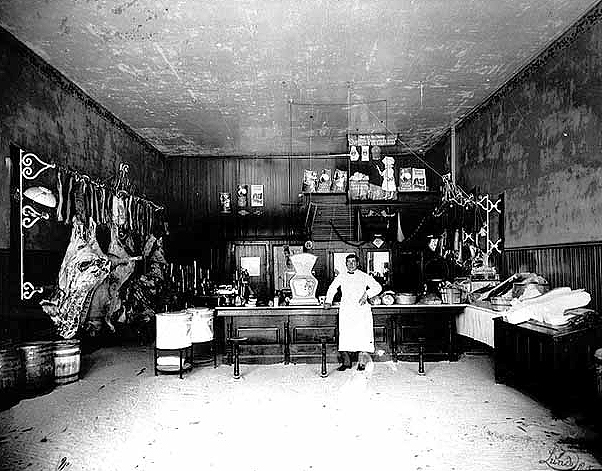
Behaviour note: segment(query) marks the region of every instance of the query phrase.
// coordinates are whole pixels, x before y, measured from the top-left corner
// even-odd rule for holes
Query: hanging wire
[[[446,183],[447,178],[445,176],[449,174],[444,175],[440,173],[431,165],[417,154],[412,147],[401,139],[397,133],[396,137],[396,141],[397,141],[408,149],[412,155],[418,159],[422,163],[442,179]],[[474,197],[470,195],[464,190],[458,186],[454,183],[450,181],[448,185],[451,185],[450,189],[456,193],[469,200],[473,199]],[[387,124],[385,124],[385,128],[388,134],[396,134],[388,128]],[[377,117],[368,106],[368,112],[378,119],[378,115]]]

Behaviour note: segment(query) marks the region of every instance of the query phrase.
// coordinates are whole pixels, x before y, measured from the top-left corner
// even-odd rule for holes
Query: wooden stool
[[[324,336],[320,338],[321,344],[321,377],[324,378],[328,376],[327,370],[326,357],[326,344],[329,338]]]
[[[246,337],[235,337],[227,339],[232,343],[234,352],[234,362],[233,379],[240,379],[239,364],[239,344],[248,340]]]
[[[425,344],[426,340],[423,336],[418,338],[419,346],[419,360],[418,375],[423,376],[425,376],[424,361],[424,356]]]

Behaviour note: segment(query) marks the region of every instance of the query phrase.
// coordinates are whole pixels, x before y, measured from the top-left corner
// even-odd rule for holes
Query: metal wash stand
[[[177,372],[182,379],[183,372],[192,369],[192,350],[191,321],[192,315],[186,311],[156,313],[156,339],[154,351],[154,365],[155,377],[160,373],[172,373]],[[172,356],[177,350],[179,357]],[[172,355],[163,355],[164,351]],[[188,362],[185,360],[188,355]]]

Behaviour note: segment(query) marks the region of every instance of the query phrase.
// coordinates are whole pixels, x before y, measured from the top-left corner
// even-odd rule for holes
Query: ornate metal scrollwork
[[[26,299],[28,300],[32,298],[36,293],[42,293],[44,289],[40,287],[36,288],[31,282],[24,282],[22,285],[22,299]]]
[[[24,205],[22,208],[22,226],[28,229],[32,227],[41,219],[49,220],[49,215],[46,213],[41,213],[36,210],[30,205]]]
[[[33,153],[24,151],[19,148],[19,187],[15,192],[15,196],[18,196],[21,222],[19,230],[20,234],[20,269],[21,291],[21,300],[30,300],[35,294],[43,292],[43,288],[36,287],[30,282],[24,282],[24,237],[23,228],[29,229],[35,225],[40,219],[49,219],[49,214],[39,212],[30,205],[23,205],[23,180],[34,180],[46,170],[57,167],[56,165],[47,163]]]
[[[36,155],[32,153],[27,153],[20,149],[21,175],[22,177],[28,180],[32,180],[36,178],[47,169],[56,167],[56,165],[47,163],[42,160]],[[34,164],[34,160],[38,162],[41,167],[34,172],[33,166]]]

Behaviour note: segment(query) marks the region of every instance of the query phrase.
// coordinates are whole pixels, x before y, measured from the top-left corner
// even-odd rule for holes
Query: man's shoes
[[[366,366],[365,364],[359,363],[358,362],[357,369],[359,371],[364,371]]]
[[[344,371],[351,368],[352,367],[352,363],[351,358],[349,352],[345,351],[341,351],[341,357],[340,362],[341,360],[341,365],[336,369],[339,371]]]

